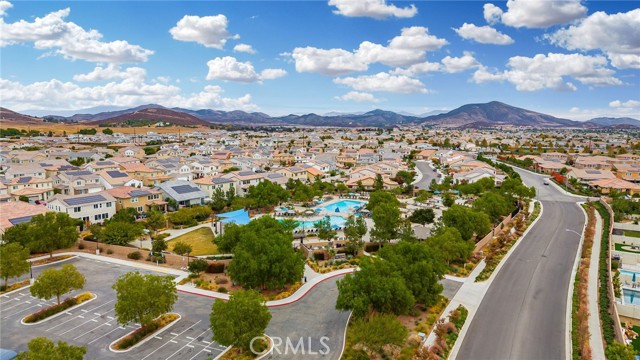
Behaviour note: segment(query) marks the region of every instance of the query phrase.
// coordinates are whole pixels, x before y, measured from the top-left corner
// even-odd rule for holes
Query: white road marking
[[[94,339],[88,343],[86,344],[91,344],[100,339],[106,336],[119,329],[126,330],[126,328],[122,326],[119,326],[105,334],[98,337]]]
[[[194,346],[190,344],[194,341],[195,341],[195,338],[190,337],[186,336],[187,339],[191,339],[192,340],[176,351],[164,360],[168,360],[169,359],[178,353],[183,349],[186,347],[194,348]],[[212,329],[209,328],[195,337],[197,338],[204,335],[206,333]]]
[[[139,360],[144,360],[165,346],[170,342],[177,343],[174,339],[178,336],[182,335],[184,333],[202,321],[203,320],[199,320],[177,335],[175,337],[164,344],[160,346],[150,353],[141,359]]]

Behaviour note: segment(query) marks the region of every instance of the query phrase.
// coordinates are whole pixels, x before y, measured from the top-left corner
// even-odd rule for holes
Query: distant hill
[[[270,122],[271,117],[266,114],[257,112],[249,113],[240,110],[225,112],[227,111],[214,110],[208,109],[194,110],[179,108],[172,108],[172,110],[185,113],[211,123],[234,123],[257,124],[265,124]]]
[[[538,128],[569,127],[581,127],[581,123],[566,119],[557,118],[552,116],[508,105],[497,101],[487,103],[464,105],[458,108],[443,114],[430,116],[422,119],[422,124],[427,125],[455,128],[462,127],[476,128],[483,127],[512,126],[524,126]]]
[[[101,112],[93,114],[89,113],[85,114],[75,114],[66,118],[73,121],[96,121],[113,118],[122,115],[147,109],[167,109],[161,105],[153,104],[148,104],[132,108],[124,109],[120,110],[112,111]]]
[[[112,117],[88,122],[89,125],[114,125],[153,124],[161,122],[166,123],[170,123],[176,125],[193,125],[208,126],[209,123],[194,116],[184,113],[164,108],[146,108],[141,110],[126,113]]]
[[[640,128],[640,120],[632,118],[626,117],[621,118],[603,117],[595,118],[586,122],[589,123],[596,124],[602,126],[632,125]]]
[[[0,107],[0,121],[7,123],[33,124],[42,124],[44,120],[37,118],[21,114],[5,108]]]

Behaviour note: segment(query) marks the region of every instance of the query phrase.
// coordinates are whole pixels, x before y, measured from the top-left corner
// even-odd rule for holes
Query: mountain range
[[[421,115],[417,116],[376,109],[365,113],[330,114],[320,115],[312,113],[300,115],[292,114],[275,118],[260,112],[226,111],[207,109],[194,110],[181,108],[168,108],[155,104],[144,105],[128,109],[100,112],[93,114],[88,113],[69,116],[49,115],[41,119],[16,113],[8,109],[0,108],[0,119],[15,121],[49,121],[83,123],[89,125],[107,126],[153,124],[161,122],[182,125],[194,126],[198,125],[207,126],[213,124],[261,125],[347,127],[381,127],[414,126],[452,128],[486,128],[509,127],[550,128],[607,128],[640,129],[640,120],[629,118],[597,118],[584,122],[560,118],[513,106],[496,101],[485,103],[464,105],[451,111],[428,116]]]

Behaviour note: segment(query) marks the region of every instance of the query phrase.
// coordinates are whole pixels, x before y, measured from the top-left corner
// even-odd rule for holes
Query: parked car
[[[544,185],[549,185],[549,180],[548,179],[544,179],[543,181]]]

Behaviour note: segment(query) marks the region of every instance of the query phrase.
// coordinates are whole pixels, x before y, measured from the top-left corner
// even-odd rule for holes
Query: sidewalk
[[[588,324],[590,335],[590,344],[592,352],[592,358],[595,360],[605,360],[605,355],[600,320],[599,316],[598,297],[599,257],[601,246],[601,238],[603,223],[602,219],[596,210],[596,225],[590,261],[588,289],[588,299],[589,319]]]

